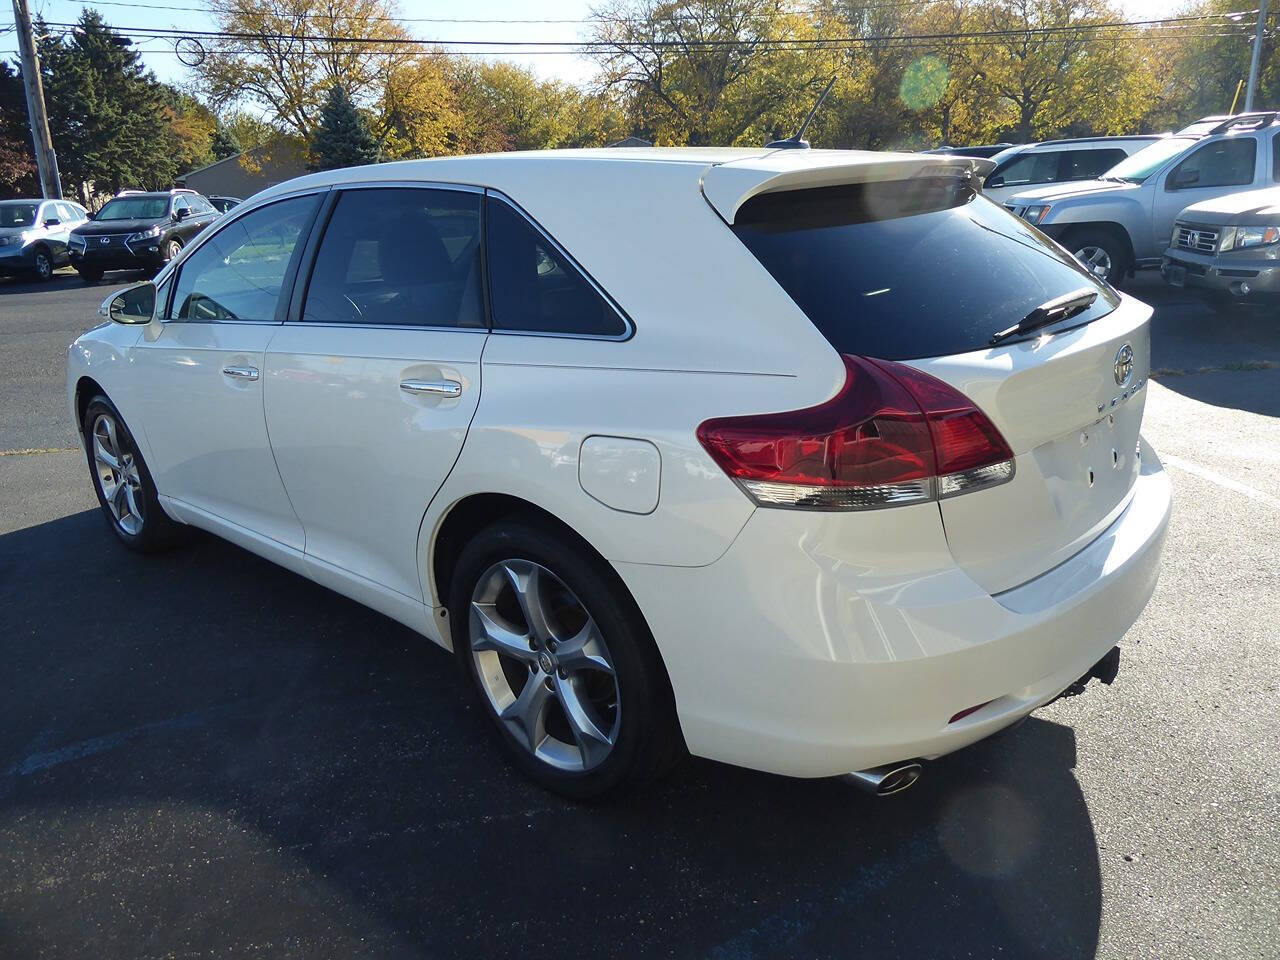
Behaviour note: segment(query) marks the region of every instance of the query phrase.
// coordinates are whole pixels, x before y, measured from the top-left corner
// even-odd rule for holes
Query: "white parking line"
[[[1160,453],[1159,458],[1161,462],[1197,476],[1226,489],[1240,493],[1254,500],[1280,509],[1280,500],[1254,488],[1224,476],[1194,463],[1170,454]]]

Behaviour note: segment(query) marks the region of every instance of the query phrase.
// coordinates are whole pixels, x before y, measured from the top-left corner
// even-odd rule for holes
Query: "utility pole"
[[[1246,113],[1251,112],[1253,108],[1265,24],[1267,13],[1267,0],[1261,0],[1252,52],[1244,109]]]
[[[32,136],[42,194],[45,199],[61,199],[62,195],[55,154],[49,130],[38,57],[32,29],[27,0],[13,0],[14,16]]]

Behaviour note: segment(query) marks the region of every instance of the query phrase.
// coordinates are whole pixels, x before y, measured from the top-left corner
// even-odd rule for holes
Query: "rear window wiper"
[[[1081,288],[1050,300],[1036,307],[1016,324],[994,334],[988,344],[995,345],[1011,337],[1029,332],[1076,315],[1089,308],[1097,298],[1098,291],[1088,288]]]

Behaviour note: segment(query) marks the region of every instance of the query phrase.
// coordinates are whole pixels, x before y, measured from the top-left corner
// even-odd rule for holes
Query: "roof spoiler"
[[[727,223],[733,223],[737,212],[746,201],[760,194],[847,184],[944,176],[978,178],[987,176],[997,165],[987,159],[953,156],[854,151],[816,151],[780,150],[761,156],[719,164],[708,169],[702,177],[702,191],[705,198]]]

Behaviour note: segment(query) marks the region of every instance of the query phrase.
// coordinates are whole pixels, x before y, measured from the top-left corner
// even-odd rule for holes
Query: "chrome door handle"
[[[415,380],[401,380],[400,389],[405,392],[415,396],[432,395],[450,398],[455,398],[460,396],[462,392],[462,384],[454,380],[441,380],[437,381]]]
[[[257,368],[250,366],[228,366],[223,368],[223,373],[229,377],[239,379],[250,381],[256,381],[259,377],[259,372]]]

